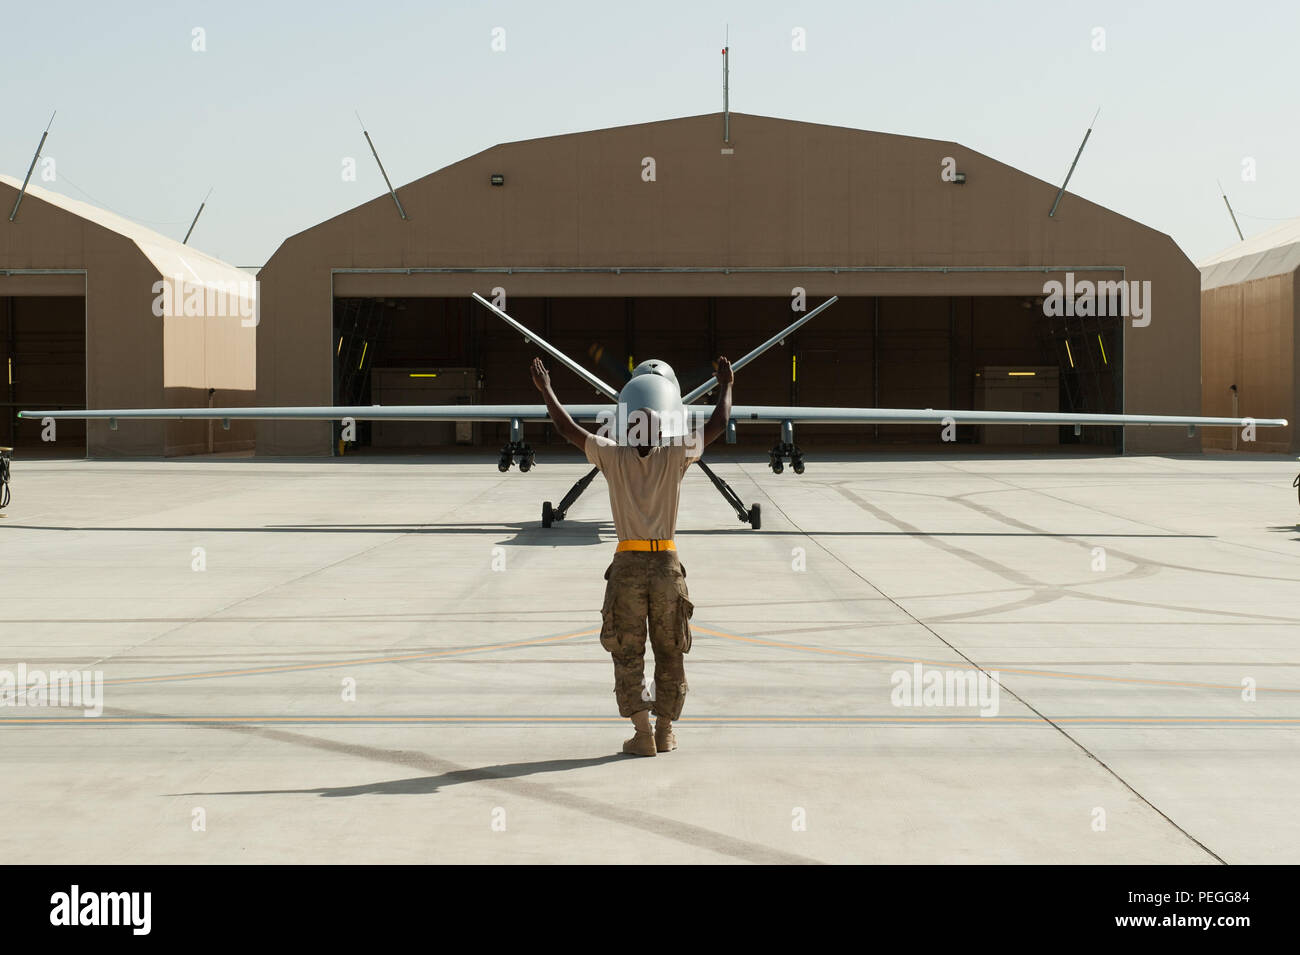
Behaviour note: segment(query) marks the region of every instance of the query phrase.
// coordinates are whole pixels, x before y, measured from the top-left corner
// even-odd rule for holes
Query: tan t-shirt
[[[589,435],[584,445],[588,461],[603,473],[608,486],[612,515],[619,540],[655,539],[662,540],[672,539],[675,533],[681,481],[689,465],[701,457],[704,444],[697,433],[694,439],[656,447],[642,458],[635,447],[623,446],[605,436]]]

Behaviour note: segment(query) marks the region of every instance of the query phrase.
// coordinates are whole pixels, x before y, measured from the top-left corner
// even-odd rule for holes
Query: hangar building
[[[733,113],[726,143],[721,113],[501,144],[396,189],[403,211],[387,193],[285,240],[260,272],[263,315],[258,350],[259,405],[538,402],[526,370],[534,350],[468,297],[503,290],[510,313],[615,385],[627,364],[655,356],[673,364],[687,389],[705,378],[717,353],[738,357],[791,321],[792,288],[805,288],[810,306],[835,293],[841,301],[746,370],[737,383],[742,403],[1163,413],[1199,413],[1200,321],[1197,270],[1168,236],[1071,194],[1049,218],[1057,187],[954,143]],[[1150,283],[1151,312],[1139,326],[1118,316],[1044,316],[1045,281],[1065,281]],[[1137,451],[1197,451],[1200,439],[1180,429],[1067,429],[1013,429],[996,434],[997,443],[1076,442]],[[339,451],[337,424],[300,422],[259,422],[258,454],[325,455]],[[938,443],[937,428],[801,426],[799,444]],[[435,445],[472,437],[463,426],[411,424],[363,429],[357,443],[378,447]],[[561,368],[555,382],[562,401],[593,401],[590,388]],[[471,439],[484,445],[505,443],[506,426],[479,425]],[[777,436],[741,427],[741,441],[771,445]],[[990,440],[972,427],[959,430],[958,441]],[[529,442],[559,441],[537,428]]]
[[[1292,219],[1201,262],[1202,292],[1203,413],[1207,415],[1278,416],[1295,423],[1300,417],[1300,347],[1297,278],[1300,273],[1300,219]],[[1300,439],[1294,423],[1285,428],[1261,429],[1253,443],[1242,442],[1235,433],[1206,433],[1205,447],[1266,452],[1300,452]]]
[[[253,276],[105,210],[29,184],[13,221],[8,221],[23,183],[0,175],[0,358],[5,376],[4,414],[0,416],[0,443],[29,451],[43,448],[99,456],[130,455],[157,456],[252,448],[255,433],[251,422],[232,422],[229,430],[200,421],[131,421],[114,430],[108,422],[59,421],[53,444],[42,440],[42,422],[15,417],[23,409],[132,408],[252,405],[255,394],[255,281]]]

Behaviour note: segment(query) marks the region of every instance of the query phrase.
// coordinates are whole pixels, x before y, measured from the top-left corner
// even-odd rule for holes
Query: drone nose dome
[[[651,371],[635,374],[618,395],[622,422],[628,422],[633,414],[642,409],[648,409],[654,413],[659,422],[661,440],[684,437],[689,431],[689,424],[679,389],[674,380]],[[621,433],[619,437],[619,443],[626,444],[626,435]]]
[[[642,375],[656,375],[666,378],[680,389],[676,375],[672,367],[665,362],[657,359],[653,359],[642,362],[632,370],[632,378]]]

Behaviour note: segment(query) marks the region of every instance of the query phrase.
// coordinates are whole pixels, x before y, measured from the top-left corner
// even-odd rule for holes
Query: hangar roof
[[[1284,222],[1258,235],[1234,245],[1198,263],[1202,277],[1202,291],[1224,286],[1293,272],[1300,267],[1300,217]]]
[[[953,142],[732,112],[730,142],[721,143],[722,115],[714,113],[501,143],[396,188],[407,217],[403,220],[386,192],[287,238],[265,265],[264,279],[276,273],[304,275],[309,266],[328,262],[331,272],[380,269],[509,271],[523,287],[530,268],[556,272],[644,267],[672,269],[735,268],[818,268],[969,267],[1114,266],[1149,253],[1190,274],[1194,267],[1167,235],[1071,193],[1058,216],[1047,216],[1059,187]],[[943,164],[955,160],[969,185],[956,188],[942,177]],[[504,176],[503,189],[489,186],[489,174]]]
[[[223,283],[250,283],[251,275],[229,264],[113,213],[84,202],[29,184],[24,202],[35,199],[92,222],[121,236],[135,244],[162,276],[170,277],[180,275],[186,281],[205,285]],[[18,191],[22,188],[22,181],[0,173],[0,182]]]

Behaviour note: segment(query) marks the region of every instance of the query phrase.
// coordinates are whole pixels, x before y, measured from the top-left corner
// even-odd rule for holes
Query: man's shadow
[[[621,754],[610,754],[602,756],[577,759],[565,759],[506,764],[447,772],[437,775],[385,781],[345,787],[327,787],[308,789],[254,790],[174,794],[171,795],[243,795],[314,794],[326,797],[342,797],[366,795],[424,795],[433,794],[448,786],[466,783],[512,779],[541,773],[566,771],[596,766],[612,762],[639,758]]]

